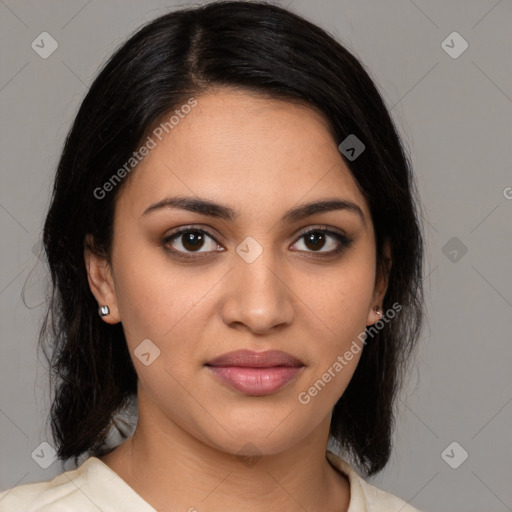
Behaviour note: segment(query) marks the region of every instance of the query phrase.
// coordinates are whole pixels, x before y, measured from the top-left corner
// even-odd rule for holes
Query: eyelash
[[[345,249],[348,249],[354,241],[346,236],[323,227],[321,228],[313,228],[301,233],[294,244],[298,242],[302,238],[312,233],[323,233],[334,237],[339,243],[339,247],[333,250],[326,252],[304,251],[297,251],[300,252],[306,252],[316,258],[331,257],[340,253]],[[199,259],[212,253],[210,252],[197,253],[191,252],[187,253],[170,248],[166,245],[181,235],[188,233],[200,233],[209,237],[219,245],[214,236],[212,236],[209,232],[199,228],[195,228],[187,227],[173,233],[162,241],[165,250],[170,253],[184,259]]]

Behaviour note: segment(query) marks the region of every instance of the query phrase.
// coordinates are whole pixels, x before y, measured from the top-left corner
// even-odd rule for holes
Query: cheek
[[[315,417],[323,417],[327,410],[331,410],[345,391],[355,371],[364,348],[364,335],[368,312],[368,305],[371,298],[371,293],[365,292],[366,288],[357,286],[340,288],[332,287],[332,293],[325,295],[324,300],[326,309],[325,322],[330,328],[321,330],[327,335],[310,332],[309,337],[314,343],[310,352],[310,361],[308,377],[303,383],[297,395],[297,400],[301,407],[306,406],[310,408],[310,413]],[[362,285],[361,280],[357,284]]]
[[[174,361],[185,360],[189,354],[197,350],[201,334],[200,320],[207,302],[204,298],[215,283],[216,279],[209,279],[208,274],[174,265],[166,259],[162,248],[148,247],[139,247],[142,245],[119,243],[117,252],[118,258],[114,261],[116,293],[121,320],[131,353],[144,339],[149,339],[166,355]]]
[[[315,341],[310,354],[311,360],[310,383],[316,387],[310,389],[309,397],[320,396],[318,403],[328,401],[333,405],[346,388],[355,370],[364,348],[363,338],[373,295],[375,276],[375,264],[371,247],[366,251],[359,252],[345,262],[337,271],[330,275],[328,282],[322,283],[313,292],[309,292],[307,303],[315,313],[315,320],[304,327],[310,330],[308,337]]]
[[[324,331],[339,340],[344,340],[348,337],[356,335],[365,328],[374,291],[375,277],[375,263],[373,254],[371,250],[366,250],[353,253],[329,274],[325,274],[320,280],[312,280],[308,289],[306,302],[311,308],[317,314]]]

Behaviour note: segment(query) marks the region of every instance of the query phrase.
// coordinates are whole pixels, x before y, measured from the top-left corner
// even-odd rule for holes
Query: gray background
[[[397,0],[380,2],[365,0],[284,1],[284,5],[326,28],[362,60],[381,91],[410,152],[424,206],[427,253],[425,273],[428,317],[411,379],[402,396],[396,432],[394,454],[388,467],[370,482],[400,496],[424,511],[512,511],[512,395],[510,325],[512,318],[512,184],[510,139],[512,119],[511,35],[512,7],[510,0],[454,1]],[[4,1],[0,2],[1,77],[0,84],[1,140],[2,157],[0,203],[1,250],[0,289],[0,319],[2,327],[0,385],[0,489],[55,477],[62,469],[58,462],[43,470],[30,456],[42,441],[52,441],[45,423],[49,405],[46,369],[36,350],[37,335],[44,308],[45,267],[38,258],[40,232],[48,203],[53,175],[65,137],[80,102],[101,64],[141,23],[159,16],[178,4],[168,1]],[[58,48],[47,60],[40,57],[30,45],[45,30],[58,42]],[[450,57],[441,44],[454,30],[468,42],[468,49],[457,58]],[[459,41],[447,39],[454,52],[461,48]],[[470,455],[456,470],[449,466],[461,463],[463,450]],[[459,444],[444,452],[453,441]]]

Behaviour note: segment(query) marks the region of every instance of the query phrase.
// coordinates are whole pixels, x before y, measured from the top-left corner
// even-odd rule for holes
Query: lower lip
[[[302,368],[300,367],[277,367],[261,368],[239,367],[231,367],[209,366],[208,368],[219,378],[233,388],[245,394],[258,396],[270,394],[281,388],[294,378]]]

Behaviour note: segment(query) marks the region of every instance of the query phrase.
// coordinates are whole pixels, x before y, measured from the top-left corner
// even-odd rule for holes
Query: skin
[[[85,261],[91,290],[99,304],[108,304],[111,314],[103,318],[108,324],[122,323],[138,377],[139,420],[134,435],[101,459],[157,510],[228,510],[347,511],[350,498],[349,482],[325,458],[332,408],[347,387],[362,352],[358,354],[305,406],[296,398],[322,376],[363,330],[380,319],[373,307],[381,305],[388,279],[376,271],[375,235],[368,205],[346,166],[322,116],[309,107],[229,89],[215,89],[197,98],[198,105],[146,156],[121,189],[116,203],[111,266],[106,259],[85,249]],[[215,378],[203,364],[220,355],[237,349],[285,351],[304,361],[305,368],[283,388],[267,396],[249,396],[234,390]],[[175,208],[163,208],[143,216],[149,206],[165,198],[178,195],[197,196],[234,208],[240,214],[233,222]],[[279,223],[284,212],[301,204],[327,198],[345,199],[359,205],[365,220],[349,210],[326,211],[292,223]],[[319,256],[339,246],[339,241],[327,234],[324,244],[308,245],[302,232],[325,226],[354,240],[337,255]],[[178,228],[191,227],[209,231],[198,254],[180,236],[172,242],[162,241]],[[160,355],[146,367],[133,352],[147,338],[160,349]],[[235,250],[250,235],[264,251],[249,264]],[[181,259],[166,251],[165,246],[193,255],[196,259]],[[260,457],[249,463],[240,456],[256,453]]]

